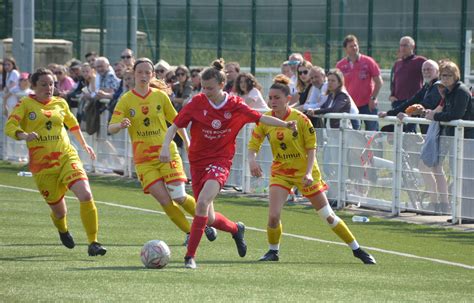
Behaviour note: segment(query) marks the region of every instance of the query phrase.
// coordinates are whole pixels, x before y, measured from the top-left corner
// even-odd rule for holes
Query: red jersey
[[[260,121],[262,114],[257,111],[252,109],[245,103],[243,99],[237,96],[230,96],[226,93],[225,100],[217,106],[209,100],[205,94],[201,93],[192,98],[192,99],[178,114],[173,123],[180,128],[186,128],[191,121],[191,142],[189,150],[189,160],[192,165],[208,165],[216,161],[229,163],[229,168],[235,153],[235,139],[242,127],[247,123]]]

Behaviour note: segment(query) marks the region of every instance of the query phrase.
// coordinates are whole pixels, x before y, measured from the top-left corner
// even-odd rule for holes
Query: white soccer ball
[[[158,240],[152,240],[145,243],[141,251],[141,260],[146,268],[161,269],[167,265],[170,259],[171,254],[170,250],[168,246],[164,241]]]

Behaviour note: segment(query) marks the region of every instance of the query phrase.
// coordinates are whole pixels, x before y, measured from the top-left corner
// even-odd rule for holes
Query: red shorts
[[[197,166],[191,165],[190,169],[192,181],[192,187],[194,194],[195,199],[197,200],[202,189],[207,180],[215,180],[219,183],[221,188],[224,186],[230,173],[230,164],[225,163],[221,162],[216,162],[205,166]]]

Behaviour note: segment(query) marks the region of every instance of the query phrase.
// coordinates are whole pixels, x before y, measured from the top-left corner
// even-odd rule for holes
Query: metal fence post
[[[367,47],[367,54],[368,56],[372,56],[372,50],[373,30],[373,11],[374,7],[373,0],[369,0],[368,5],[368,28]]]
[[[413,38],[417,43],[418,33],[418,26],[419,8],[419,0],[414,0],[413,11],[413,25],[412,32]]]
[[[464,134],[464,127],[458,126],[455,129],[454,139],[453,166],[453,174],[454,180],[453,180],[452,203],[452,224],[461,224],[462,206],[462,199],[463,177],[463,166]]]
[[[156,17],[155,36],[155,59],[157,62],[160,58],[160,51],[161,43],[160,45],[161,35],[160,23],[161,15],[161,2],[162,1],[158,0],[156,2]]]
[[[346,129],[344,127],[340,127],[339,138],[338,154],[337,175],[337,182],[338,190],[336,200],[337,198],[337,208],[340,209],[345,206],[345,179],[343,171],[343,157],[345,145],[345,141],[344,138]],[[346,119],[341,119],[341,125],[346,125]],[[343,200],[344,197],[344,202]]]
[[[403,133],[403,123],[397,121],[394,127],[394,171],[392,172],[394,180],[393,181],[394,185],[392,191],[392,215],[399,216],[400,212],[400,207],[402,176],[403,171],[402,170],[402,155]]]
[[[467,0],[462,0],[461,18],[460,33],[460,69],[463,71],[465,68],[465,51],[466,45],[465,36],[467,25]],[[461,73],[461,80],[464,81],[464,73]]]
[[[331,40],[330,30],[331,22],[331,0],[327,0],[326,3],[326,23],[325,44],[325,69],[328,70],[330,69],[330,54],[331,48],[330,44]]]
[[[218,3],[218,19],[217,46],[217,58],[221,58],[222,56],[223,33],[223,0],[219,0]]]
[[[293,6],[292,0],[288,0],[287,5],[287,55],[286,57],[287,59],[290,55],[292,51],[292,18],[293,10],[292,12]]]
[[[185,38],[186,36],[185,43],[185,65],[187,66],[191,66],[191,2],[190,0],[186,0],[186,23],[185,30],[186,28],[186,33]]]
[[[77,9],[77,17],[76,36],[76,56],[79,60],[81,57],[81,37],[82,31],[81,33],[82,21],[82,0],[78,0],[77,3],[78,8]]]
[[[105,19],[104,12],[105,14],[104,0],[100,0],[99,6],[100,5],[99,11],[100,17],[100,21],[99,40],[99,50],[100,56],[103,56],[104,54],[104,33],[105,23]]]
[[[251,47],[251,72],[254,76],[255,75],[256,69],[256,34],[257,28],[256,30],[257,19],[256,21],[257,15],[257,7],[256,0],[252,0],[252,26]]]
[[[339,0],[339,11],[338,24],[339,28],[338,33],[338,41],[342,41],[343,39],[344,19],[344,12],[345,0]],[[339,47],[337,49],[337,59],[342,58],[343,54],[342,53],[342,49],[343,48]]]
[[[127,41],[127,48],[131,49],[131,30],[132,32],[131,25],[131,9],[130,0],[127,0],[127,35],[126,33]]]
[[[57,9],[56,0],[53,0],[52,3],[52,29],[51,27],[52,32],[51,34],[53,39],[57,38],[56,37],[57,25]]]

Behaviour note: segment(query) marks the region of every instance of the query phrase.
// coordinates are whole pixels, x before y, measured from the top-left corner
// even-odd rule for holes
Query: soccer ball
[[[161,269],[167,265],[170,259],[171,254],[170,250],[168,246],[164,241],[158,240],[151,240],[144,244],[143,248],[141,250],[141,260],[146,268]]]

